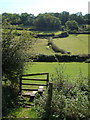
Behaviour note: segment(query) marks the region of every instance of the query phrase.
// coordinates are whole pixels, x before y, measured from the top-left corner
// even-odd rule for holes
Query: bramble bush
[[[76,81],[77,81],[76,83],[72,82],[73,83],[68,82],[67,78],[68,77],[64,75],[64,71],[62,70],[57,70],[57,72],[55,76],[52,76],[53,86],[53,92],[51,104],[50,111],[51,111],[49,117],[47,114],[46,107],[48,94],[47,90],[42,96],[40,96],[37,94],[36,98],[34,102],[35,102],[35,107],[39,117],[43,120],[47,119],[48,120],[80,120],[86,119],[89,120],[90,118],[90,111],[89,106],[90,108],[88,96],[89,92],[88,94],[89,89],[88,82],[88,78],[86,78],[82,75],[80,74]]]

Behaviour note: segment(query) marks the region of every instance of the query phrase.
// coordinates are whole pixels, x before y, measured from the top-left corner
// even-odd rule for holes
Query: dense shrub
[[[56,38],[62,38],[70,36],[68,35],[70,34],[66,31],[62,32],[62,33],[58,35],[55,35],[54,34],[53,39]]]
[[[39,116],[42,120],[48,119],[49,120],[80,120],[89,120],[90,118],[90,114],[89,107],[90,107],[88,99],[88,88],[89,90],[88,83],[88,79],[81,75],[79,75],[77,84],[73,82],[74,83],[69,83],[66,79],[68,78],[66,77],[65,76],[64,71],[61,71],[61,69],[59,70],[57,70],[57,72],[56,76],[52,76],[52,80],[54,84],[53,85],[53,93],[51,103],[50,111],[51,111],[49,115],[48,116],[47,110],[46,108],[48,95],[47,92],[43,94],[43,96],[39,97],[41,96],[37,95],[35,101],[36,110]],[[84,88],[86,89],[81,89]]]
[[[59,36],[62,38],[67,37],[69,36],[68,32],[62,32]]]
[[[51,44],[51,48],[52,48],[54,52],[59,52],[63,54],[66,54],[68,52],[63,49],[61,49],[58,47],[52,42]]]
[[[2,97],[3,109],[3,115],[7,114],[8,112],[8,110],[10,110],[16,106],[17,107],[19,91],[19,84],[20,78],[23,72],[24,64],[25,60],[31,61],[29,56],[29,58],[28,59],[28,54],[25,52],[29,49],[30,50],[32,44],[32,40],[33,38],[26,32],[21,35],[22,36],[17,37],[12,31],[12,29],[11,27],[8,28],[11,28],[11,29],[7,30],[6,27],[9,27],[5,24],[5,29],[3,25],[4,30],[3,28],[2,41],[2,81],[5,80],[6,82],[6,83],[3,87],[2,89],[3,95],[2,94],[3,99]]]
[[[9,86],[2,86],[2,114],[4,118],[8,113],[9,113],[12,108],[18,107],[18,96],[17,98],[18,94],[17,89],[13,88]]]
[[[58,62],[56,61],[63,62],[84,62],[90,59],[90,56],[88,55],[80,56],[82,55],[68,55],[69,53],[68,51],[67,54],[63,55],[56,54],[54,55],[49,55],[41,54],[37,55],[37,57],[38,55],[37,60],[34,61],[41,62]]]
[[[90,59],[88,59],[84,62],[89,63],[90,63]]]
[[[77,22],[74,20],[69,20],[71,21],[67,21],[65,24],[67,28],[67,30],[72,30],[70,31],[74,30],[78,31],[78,27],[79,27]]]
[[[11,82],[10,84],[11,86],[16,88],[17,86],[18,88],[19,79],[22,74],[23,70],[23,66],[25,59],[29,59],[27,53],[26,55],[26,50],[29,49],[30,49],[32,43],[32,39],[33,39],[26,31],[25,33],[23,32],[20,37],[16,37],[16,33],[13,32],[12,27],[10,27],[9,23],[8,26],[6,22],[3,26],[4,30],[2,31],[4,31],[2,35],[2,65],[3,77],[4,77]],[[8,31],[6,28],[7,27],[9,26],[10,29]],[[5,26],[5,29],[4,27]]]
[[[90,31],[68,31],[70,35],[71,34],[90,34]]]
[[[41,62],[54,62],[52,61],[56,62],[55,57],[53,55],[49,55],[39,54],[37,58],[38,59],[34,61]]]
[[[34,37],[38,38],[42,38],[53,37],[54,35],[54,33],[49,33],[51,34],[38,34]]]

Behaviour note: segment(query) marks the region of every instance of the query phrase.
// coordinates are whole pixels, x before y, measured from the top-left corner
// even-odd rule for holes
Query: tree
[[[14,88],[14,87],[17,88],[18,88],[19,83],[19,79],[23,72],[24,63],[27,58],[28,60],[28,55],[26,53],[27,48],[30,48],[32,43],[32,39],[28,33],[24,33],[26,34],[22,33],[22,35],[19,37],[15,36],[12,31],[12,29],[10,24],[8,23],[4,23],[3,28],[4,31],[2,35],[2,65],[3,77],[9,81],[10,82],[10,86]],[[6,30],[6,26],[8,28],[8,25],[11,29],[7,29]],[[4,28],[5,26],[5,30]]]
[[[90,14],[86,14],[84,17],[85,24],[89,24],[90,26]]]
[[[35,20],[34,23],[35,27],[40,30],[51,30],[60,29],[61,21],[59,20],[60,19],[48,13],[44,13],[46,14],[39,14]]]
[[[67,21],[65,24],[67,29],[72,31],[73,30],[78,30],[78,23],[74,20],[70,21]]]
[[[78,24],[82,25],[80,24],[84,24],[84,20],[83,16],[81,12],[79,12],[75,14],[71,14],[69,18],[69,20],[75,20]]]
[[[21,24],[26,25],[32,26],[33,25],[33,21],[35,17],[34,16],[33,14],[23,13],[22,13],[20,17]]]
[[[19,14],[15,14],[7,13],[3,13],[2,16],[2,21],[4,22],[5,21],[9,22],[13,25],[21,24],[20,23],[20,18]]]
[[[69,12],[63,11],[64,12],[60,13],[60,18],[62,25],[66,25],[65,24],[69,19]]]
[[[17,36],[15,35],[12,27],[14,27],[7,22],[4,22],[3,26],[2,24],[3,29],[2,38],[2,80],[5,80],[6,82],[5,86],[3,83],[2,88],[2,93],[3,91],[2,98],[3,101],[1,102],[3,103],[2,106],[2,114],[4,117],[8,115],[8,114],[12,109],[13,108],[14,108],[20,105],[19,102],[20,97],[19,96],[19,90],[20,78],[23,72],[24,66],[25,61],[28,60],[28,62],[31,61],[30,56],[30,55],[28,56],[27,52],[27,48],[28,48],[30,52],[30,48],[31,48],[33,42],[35,41],[33,39],[28,32],[22,32],[22,34],[21,36]]]

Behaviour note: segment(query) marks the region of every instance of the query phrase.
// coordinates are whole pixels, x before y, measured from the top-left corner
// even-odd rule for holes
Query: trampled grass
[[[34,118],[34,119],[38,117],[36,113],[34,107],[31,108],[23,108],[23,107],[20,107],[13,110],[12,110],[8,116],[8,117],[11,117],[11,116],[16,117],[16,119],[25,119],[26,120],[26,119],[30,119],[30,118],[33,119]],[[15,119],[15,118],[14,119]]]

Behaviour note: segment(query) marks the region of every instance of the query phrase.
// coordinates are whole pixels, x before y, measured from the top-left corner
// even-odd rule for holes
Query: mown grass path
[[[8,118],[20,118],[18,119],[22,118],[24,119],[27,118],[37,118],[38,117],[35,111],[34,107],[28,108],[18,107],[20,108],[17,108],[13,110],[9,113]]]

